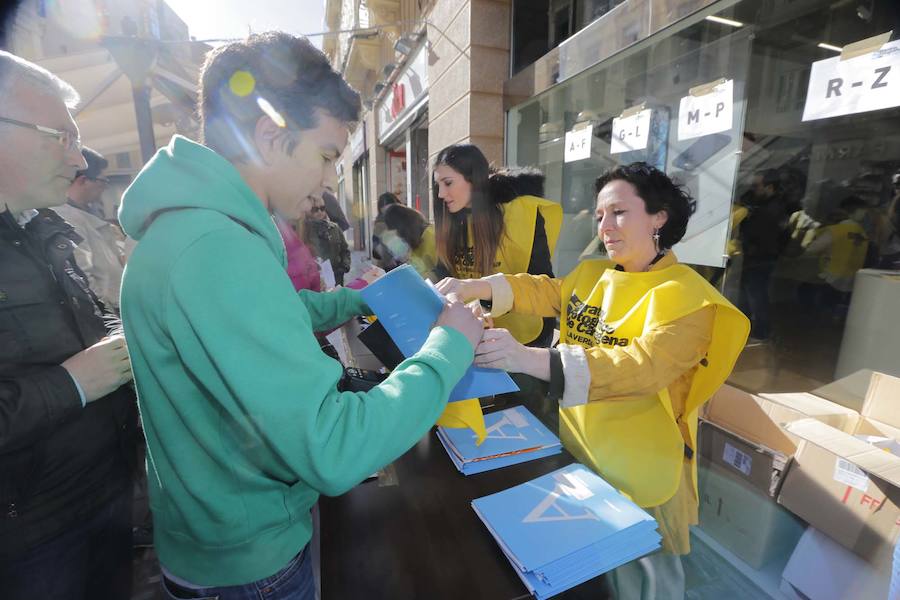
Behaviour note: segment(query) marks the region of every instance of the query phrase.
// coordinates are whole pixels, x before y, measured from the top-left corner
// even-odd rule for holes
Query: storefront
[[[369,206],[368,179],[369,175],[368,152],[366,141],[366,124],[364,120],[359,124],[350,138],[349,148],[352,167],[352,206],[347,214],[352,226],[352,235],[348,231],[347,236],[352,236],[354,249],[363,250],[367,248],[370,237],[369,230]],[[346,184],[342,173],[340,173],[339,181],[340,199],[346,211],[348,207],[345,197],[346,191]]]
[[[857,339],[873,331],[870,323],[844,328],[854,294],[853,275],[863,267],[896,268],[897,241],[894,175],[900,167],[900,41],[878,34],[900,29],[900,5],[890,0],[838,3],[821,0],[720,1],[662,28],[651,19],[650,3],[625,2],[568,39],[555,52],[555,84],[508,111],[507,163],[537,165],[547,174],[547,197],[560,199],[566,214],[555,261],[558,275],[568,273],[584,253],[600,252],[593,215],[595,177],[611,166],[642,160],[662,169],[688,186],[696,204],[686,236],[674,250],[682,261],[695,266],[751,316],[761,351],[746,352],[731,380],[750,390],[807,390],[834,379],[842,345],[865,346],[877,365],[841,358],[841,362],[900,374],[900,361],[883,359],[888,341],[900,337],[900,331],[882,329],[880,339],[863,344]],[[774,251],[765,256],[754,247],[769,236],[757,229],[777,229]],[[764,204],[778,209],[741,224],[740,220]],[[849,243],[837,242],[838,230],[854,233]],[[854,63],[849,44],[863,41]],[[623,50],[608,54],[616,38]],[[591,57],[610,56],[594,65]]]
[[[381,99],[376,108],[378,143],[384,150],[387,191],[393,192],[407,205],[422,211],[427,217],[429,213],[428,190],[428,83],[427,51],[424,45],[413,53],[398,75],[393,78],[389,89]]]

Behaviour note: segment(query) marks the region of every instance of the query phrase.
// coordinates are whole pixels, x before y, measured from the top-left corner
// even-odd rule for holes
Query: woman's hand
[[[483,279],[458,279],[449,277],[441,280],[436,286],[437,290],[444,295],[455,294],[464,302],[468,302],[472,300],[481,300],[490,301],[492,298],[491,284]]]
[[[546,381],[550,380],[549,351],[545,348],[535,348],[527,347],[518,342],[506,329],[486,329],[481,341],[476,349],[475,366],[487,368],[501,369],[510,372],[527,374],[539,379]]]

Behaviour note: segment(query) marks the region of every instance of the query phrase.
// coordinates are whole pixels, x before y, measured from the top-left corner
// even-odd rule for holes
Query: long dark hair
[[[387,228],[396,232],[398,236],[406,242],[413,251],[421,244],[423,232],[428,228],[428,223],[425,218],[419,211],[401,204],[389,204],[384,211],[384,222]]]
[[[490,167],[484,155],[474,144],[457,144],[446,147],[439,152],[435,161],[435,167],[445,165],[462,175],[471,186],[471,198],[470,205],[473,234],[474,268],[481,277],[492,274],[501,237],[504,231],[503,212],[499,205],[491,200],[489,186]],[[435,223],[437,255],[439,259],[455,277],[456,273],[456,257],[467,247],[468,233],[466,210],[454,215],[449,213],[444,202],[438,196],[438,184],[432,180],[433,196],[433,212]]]

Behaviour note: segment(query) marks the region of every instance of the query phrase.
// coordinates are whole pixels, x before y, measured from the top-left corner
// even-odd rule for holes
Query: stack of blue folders
[[[659,548],[661,538],[656,529],[657,521],[584,466],[576,463],[526,483],[472,502],[475,511],[485,524],[531,593],[540,599],[551,597]]]
[[[469,429],[462,429],[438,427],[437,432],[438,437],[457,469],[466,476],[561,453],[561,442],[523,406],[517,406],[489,414],[484,417],[487,436],[481,445],[476,445],[476,435]]]

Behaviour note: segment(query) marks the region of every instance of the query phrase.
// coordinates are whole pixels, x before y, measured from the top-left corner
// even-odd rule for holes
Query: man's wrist
[[[545,348],[541,348],[525,347],[527,367],[528,366],[526,373],[531,376],[542,381],[550,381],[550,356],[549,349]]]

